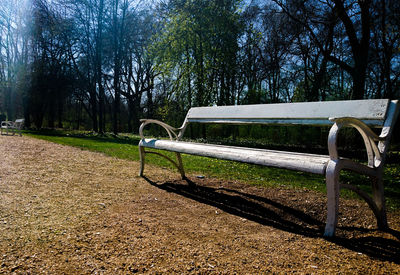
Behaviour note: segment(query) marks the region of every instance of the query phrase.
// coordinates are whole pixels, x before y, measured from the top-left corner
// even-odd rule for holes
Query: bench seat
[[[292,152],[271,150],[229,146],[208,144],[166,140],[152,139],[145,139],[140,141],[140,146],[154,149],[163,150],[200,156],[222,159],[273,167],[282,168],[324,175],[329,158],[327,155],[320,155]]]
[[[175,128],[163,122],[152,119],[143,119],[139,131],[141,139],[139,143],[140,163],[139,175],[143,176],[146,154],[156,154],[169,160],[177,167],[182,177],[186,178],[181,156],[182,153],[241,162],[308,172],[325,176],[327,192],[327,208],[326,223],[324,235],[328,237],[334,236],[338,221],[340,188],[346,188],[355,192],[367,202],[376,217],[378,228],[383,229],[388,229],[385,203],[383,179],[383,169],[391,135],[399,112],[399,105],[397,100],[381,99],[372,99],[368,100],[285,103],[250,105],[195,107],[189,110],[181,127]],[[321,127],[330,127],[327,143],[328,147],[328,155],[319,155],[282,151],[186,142],[181,140],[185,131],[190,123],[206,123],[247,125],[251,124],[270,125],[311,125]],[[340,132],[345,127],[354,128],[361,136],[364,142],[368,162],[364,163],[344,158],[339,155],[337,143]],[[348,170],[370,177],[372,195],[368,194],[355,185],[340,182],[340,174],[342,170]],[[160,126],[166,130],[170,140],[158,139],[146,139],[143,132],[145,125],[154,124]],[[175,152],[176,162],[167,155],[157,152],[159,150]],[[380,135],[375,132],[380,130]]]

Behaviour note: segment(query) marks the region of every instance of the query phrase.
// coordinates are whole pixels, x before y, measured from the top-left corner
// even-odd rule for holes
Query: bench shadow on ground
[[[312,238],[323,238],[323,235],[325,223],[313,216],[287,205],[271,200],[267,198],[235,190],[222,187],[208,187],[198,185],[188,179],[184,181],[179,180],[175,181],[160,182],[155,182],[144,176],[145,180],[152,185],[168,192],[172,192],[199,202],[216,207],[226,212],[267,226],[271,226],[278,229]],[[356,252],[364,254],[374,258],[395,263],[400,264],[400,232],[392,229],[390,229],[386,232],[397,238],[397,240],[376,236],[361,236],[374,231],[369,229],[353,226],[355,227],[339,227],[340,231],[356,235],[360,235],[360,237],[351,237],[337,236],[333,238],[326,238],[326,240]]]

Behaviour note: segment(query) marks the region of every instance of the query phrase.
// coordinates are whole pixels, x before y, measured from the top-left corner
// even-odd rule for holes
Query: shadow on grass
[[[112,134],[108,134],[84,133],[66,133],[65,131],[53,130],[42,130],[38,131],[30,130],[25,130],[24,133],[31,134],[38,136],[42,136],[44,137],[48,136],[52,137],[75,138],[81,138],[94,141],[103,143],[107,143],[137,145],[141,138],[134,136],[117,136]]]
[[[244,192],[218,187],[206,187],[197,185],[188,179],[186,179],[187,184],[182,184],[181,181],[170,181],[159,184],[146,177],[143,178],[152,185],[168,192],[173,192],[201,203],[207,204],[218,208],[226,212],[267,226],[271,226],[278,229],[312,238],[323,238],[323,235],[325,223],[302,211],[266,198]],[[400,262],[400,242],[396,240],[373,236],[350,238],[338,236],[331,238],[326,238],[326,240],[356,252],[364,254],[374,258],[399,264]],[[352,232],[357,231],[364,233],[373,232],[373,230],[357,227],[340,227],[341,230]],[[400,232],[395,230],[390,229],[386,232],[400,240]]]

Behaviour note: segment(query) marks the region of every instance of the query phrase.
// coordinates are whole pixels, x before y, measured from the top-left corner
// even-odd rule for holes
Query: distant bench
[[[1,135],[3,135],[3,130],[5,130],[7,135],[11,131],[14,136],[18,131],[21,137],[22,135],[22,130],[21,132],[24,123],[24,119],[16,119],[14,123],[14,121],[2,121],[1,124]]]
[[[389,141],[398,113],[399,105],[397,100],[381,99],[377,100],[365,100],[272,104],[229,106],[201,107],[191,108],[187,114],[181,128],[174,128],[160,121],[149,119],[143,119],[139,131],[141,138],[139,143],[140,159],[140,170],[139,175],[143,176],[145,160],[145,155],[151,153],[165,157],[177,167],[182,177],[186,178],[180,153],[182,153],[248,163],[289,169],[325,175],[327,190],[327,215],[324,235],[328,237],[334,236],[338,218],[340,188],[347,188],[354,191],[366,200],[376,217],[378,228],[383,229],[388,229],[385,206],[384,189],[382,179],[384,162],[389,146]],[[296,125],[306,125],[331,126],[328,141],[329,155],[321,155],[282,151],[269,150],[198,143],[180,141],[189,123],[251,124]],[[344,127],[354,127],[361,135],[364,141],[369,161],[366,165],[338,156],[337,141],[340,130]],[[372,182],[372,197],[353,185],[339,183],[339,175],[341,170],[349,170],[369,176]],[[152,122],[163,127],[169,135],[170,140],[156,139],[145,139],[143,132],[144,127]],[[157,149],[176,152],[176,161],[158,152],[145,150],[145,148]],[[375,134],[370,128],[381,128],[380,135]]]

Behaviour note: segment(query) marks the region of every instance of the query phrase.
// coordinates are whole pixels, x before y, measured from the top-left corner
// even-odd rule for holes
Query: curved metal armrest
[[[14,122],[12,121],[2,121],[1,123],[1,127],[5,127],[3,126],[8,127],[14,127]]]
[[[178,139],[178,134],[175,132],[179,130],[179,129],[173,127],[163,122],[157,120],[151,119],[142,119],[140,120],[142,123],[139,129],[139,134],[142,139],[144,139],[143,130],[145,126],[152,123],[155,124],[159,125],[164,128],[167,132],[171,140]]]
[[[328,147],[330,158],[333,160],[338,160],[339,158],[337,147],[337,139],[339,132],[342,127],[353,127],[358,130],[362,137],[364,141],[366,147],[368,158],[368,166],[373,167],[378,167],[381,163],[382,159],[380,150],[375,142],[378,141],[382,141],[386,138],[380,137],[372,131],[370,127],[360,120],[355,118],[349,117],[343,117],[341,118],[330,118],[328,119],[335,122],[331,128],[329,133],[328,142]]]

